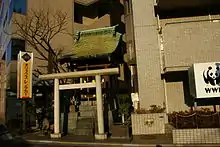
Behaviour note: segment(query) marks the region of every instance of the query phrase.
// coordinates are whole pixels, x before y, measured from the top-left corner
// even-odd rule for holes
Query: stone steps
[[[91,118],[79,118],[77,124],[77,128],[84,128],[82,129],[87,128],[91,128],[92,130],[93,126],[93,119]]]
[[[90,110],[92,111],[80,111],[80,116],[83,117],[91,117],[92,118],[96,116],[96,111]]]
[[[96,106],[84,105],[80,105],[79,110],[79,116],[77,117],[77,121],[76,128],[74,134],[76,136],[93,136],[94,120],[94,119],[96,115]]]
[[[84,135],[89,136],[93,135],[93,118],[89,117],[79,117],[77,123],[77,127],[75,131],[75,134],[73,135]]]
[[[90,129],[87,129],[77,128],[74,133],[74,135],[79,136],[93,136],[93,130],[89,128]]]
[[[80,106],[79,109],[80,112],[91,111],[96,111],[96,106]]]

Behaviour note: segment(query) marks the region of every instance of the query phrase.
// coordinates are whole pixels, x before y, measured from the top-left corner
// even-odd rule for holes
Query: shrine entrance
[[[92,88],[96,88],[96,99],[97,115],[98,129],[98,133],[94,135],[96,139],[104,139],[108,138],[104,131],[104,123],[103,106],[102,91],[102,87],[101,82],[102,84],[101,76],[119,74],[119,69],[117,68],[109,68],[107,69],[91,70],[85,71],[81,71],[62,73],[48,74],[44,75],[40,75],[39,78],[41,80],[54,80],[54,134],[51,134],[51,138],[59,138],[61,137],[60,126],[60,90],[75,89]],[[59,83],[59,79],[82,78],[80,77],[95,77],[95,81],[93,82],[86,83],[68,84],[60,85]]]

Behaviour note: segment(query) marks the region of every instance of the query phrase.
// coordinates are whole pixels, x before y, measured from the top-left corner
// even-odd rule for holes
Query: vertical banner
[[[20,51],[18,57],[18,70],[17,68],[18,76],[18,98],[19,98],[23,99],[32,98],[32,78],[33,60],[33,53],[23,52]]]

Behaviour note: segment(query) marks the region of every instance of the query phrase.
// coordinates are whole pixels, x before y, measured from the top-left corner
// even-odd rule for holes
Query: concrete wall
[[[164,59],[163,57],[164,67],[163,68],[165,73],[168,73],[166,77],[166,89],[168,105],[168,109],[171,113],[173,111],[188,110],[190,105],[192,104],[192,99],[189,94],[188,76],[187,73],[188,67],[194,63],[208,62],[212,62],[219,61],[218,55],[220,52],[220,15],[214,15],[212,16],[208,16],[192,17],[169,19],[163,19],[159,21],[161,21],[163,42],[164,42]],[[185,71],[185,74],[183,74],[179,71]],[[173,74],[169,74],[170,71]]]
[[[48,10],[49,8],[50,14],[55,14],[57,10],[58,11],[62,11],[63,13],[67,13],[67,24],[65,32],[67,33],[61,34],[61,33],[55,36],[53,40],[51,42],[52,47],[55,49],[63,49],[63,54],[72,50],[73,38],[73,2],[72,0],[68,0],[64,2],[60,1],[53,2],[55,1],[51,0],[41,0],[37,1],[33,0],[28,0],[27,7],[27,14],[28,18],[30,15],[29,11],[38,11],[43,10],[41,9]],[[47,72],[47,68],[48,62],[44,60],[40,60],[41,56],[31,45],[26,42],[26,50],[29,51],[33,52],[34,56],[34,64],[33,69],[39,69],[42,73],[46,73]],[[12,62],[8,64],[7,69],[7,74],[8,72],[7,78],[9,83],[6,85],[12,89],[16,90],[16,73],[17,65],[16,61],[10,61]],[[17,19],[15,20],[21,21],[21,20],[26,18],[26,16],[17,13],[13,13],[12,21],[13,20]],[[12,24],[11,29],[12,32],[15,32],[17,30],[15,25]],[[13,34],[13,38],[20,38],[17,34]],[[43,51],[45,56],[47,56],[48,52],[42,50],[40,51]],[[53,21],[56,19],[52,17],[51,16],[51,20]]]
[[[165,69],[168,70],[171,68],[187,67],[194,63],[203,62],[210,62],[219,61],[218,55],[220,52],[220,15],[213,16],[190,17],[186,18],[168,19],[161,20],[162,24],[162,29],[164,41],[165,63]]]
[[[199,129],[179,129],[173,130],[173,143],[176,144],[219,144],[220,142],[220,129],[218,128],[205,128],[201,129],[201,128]]]
[[[133,114],[131,115],[132,127],[132,135],[141,135],[158,134],[165,134],[165,124],[168,123],[168,119],[166,114],[164,113],[153,113],[151,114]]]
[[[134,0],[132,1],[134,29],[135,35],[136,56],[137,60],[138,80],[140,106],[142,108],[149,108],[149,106],[153,104],[158,105],[163,105],[164,101],[164,85],[161,79],[161,75],[160,50],[158,44],[158,34],[157,27],[158,29],[157,20],[154,11],[154,0]]]
[[[183,82],[181,81],[177,82],[170,82],[166,83],[167,92],[168,106],[168,112],[177,111],[182,111],[187,110],[190,108],[185,104],[185,100],[184,91]]]
[[[66,50],[63,52],[67,52],[72,49],[73,39],[73,4],[73,0],[64,0],[66,1],[59,0],[55,2],[53,1],[55,0],[37,0],[39,1],[32,0],[28,0],[28,10],[37,10],[44,9],[47,10],[48,8],[51,13],[52,14],[58,11],[58,12],[60,11],[67,14],[67,24],[66,28],[65,33],[61,34],[61,33],[56,36],[52,41],[52,46],[53,44],[54,48],[62,48]],[[56,19],[51,17],[51,20],[53,21]]]

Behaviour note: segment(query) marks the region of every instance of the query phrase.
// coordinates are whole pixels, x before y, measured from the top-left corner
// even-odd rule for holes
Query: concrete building
[[[5,30],[8,30],[10,25],[10,21],[12,16],[12,4],[10,0],[8,1],[1,1],[1,12],[0,17],[1,15],[0,22],[0,36],[1,52],[0,50],[1,57],[1,59],[3,55],[5,50],[8,48],[9,48],[11,37],[6,34],[5,35]],[[6,106],[5,103],[6,85],[6,78],[5,71],[6,73],[5,62],[3,61],[1,61],[1,75],[0,82],[1,80],[0,88],[1,86],[0,99],[0,117],[1,119],[5,119],[5,110]],[[8,60],[8,56],[5,55],[4,58],[4,60]]]
[[[27,0],[1,0],[1,19],[0,28],[1,52],[0,57],[1,55],[1,95],[0,99],[1,103],[1,115],[2,119],[7,120],[16,119],[20,113],[20,103],[16,97],[16,91],[17,83],[16,85],[17,63],[17,55],[19,51],[30,51],[34,53],[34,69],[40,69],[44,74],[47,71],[45,67],[47,67],[48,63],[47,61],[39,60],[40,56],[37,51],[33,49],[34,48],[14,32],[17,30],[16,25],[13,24],[13,20],[25,20],[26,16],[28,16],[30,11],[39,11],[41,10],[58,11],[62,10],[62,12],[67,14],[67,22],[66,29],[69,34],[73,34],[73,0],[68,0],[64,2],[58,1],[57,0],[55,4],[53,0],[46,0],[48,1],[43,0],[39,1]],[[72,35],[67,35],[59,34],[53,39],[52,44],[54,48],[63,48],[67,50],[71,48],[73,42]]]
[[[203,0],[189,1],[183,0],[179,1],[167,0],[125,0],[125,13],[126,35],[127,49],[130,54],[129,59],[130,63],[137,69],[138,85],[138,89],[140,104],[140,108],[148,109],[152,105],[159,105],[166,108],[167,112],[187,110],[193,105],[193,100],[189,93],[188,68],[194,63],[211,62],[215,62],[219,61],[220,43],[220,10],[219,12],[220,3],[218,0],[208,1]],[[216,103],[206,101],[204,103],[211,105]]]

